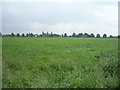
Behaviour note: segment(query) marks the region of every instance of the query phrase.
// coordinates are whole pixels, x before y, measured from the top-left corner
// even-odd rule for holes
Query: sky
[[[42,32],[51,32],[61,34],[65,33],[72,34],[73,32],[78,33],[91,33],[98,34],[96,33],[102,34],[107,33],[105,34],[112,35],[118,35],[118,0],[2,0],[2,7],[0,7],[0,13],[2,16],[2,22],[1,21],[0,24],[2,23],[2,29],[2,33],[6,34],[7,33],[13,33],[11,32],[18,33],[30,33],[28,32],[40,34]]]

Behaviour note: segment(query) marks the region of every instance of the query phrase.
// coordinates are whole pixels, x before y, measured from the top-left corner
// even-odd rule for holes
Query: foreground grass
[[[3,52],[3,88],[28,88],[26,87],[33,88],[85,88],[111,88],[119,87],[120,82],[119,84],[117,73],[118,73],[117,67],[118,69],[118,40],[116,39],[112,39],[82,38],[20,38],[4,37],[3,40],[3,48],[2,46]]]

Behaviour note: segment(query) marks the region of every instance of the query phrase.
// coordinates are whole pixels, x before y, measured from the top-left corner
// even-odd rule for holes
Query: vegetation
[[[106,38],[108,36],[105,34],[103,34],[103,38]]]
[[[96,38],[101,38],[100,34],[98,34],[97,33]]]
[[[19,33],[15,34],[16,33],[6,34],[1,35],[4,37],[73,37],[86,38],[96,38],[94,37],[99,38],[117,38],[119,37],[119,35],[117,36],[113,36],[111,35],[107,37],[107,34],[103,34],[103,36],[101,37],[100,34],[97,34],[96,36],[92,33],[90,34],[86,33],[82,34],[84,33],[77,33],[79,34],[74,33],[71,35],[66,34],[68,33],[61,34],[63,35],[57,34],[54,33],[54,35],[51,31],[51,33],[45,32],[47,33],[43,32],[41,33],[43,34],[39,34],[27,33],[26,34],[22,33],[21,36]]]
[[[1,36],[2,36],[0,32],[0,88],[1,90],[2,88],[2,37]]]
[[[44,37],[40,38],[26,37],[4,37],[2,38],[3,42],[3,48],[2,46],[3,52],[3,66],[3,88],[113,88],[120,87],[120,83],[118,77],[118,68],[120,65],[118,62],[118,39],[114,38],[104,38],[106,39],[98,38],[56,38],[52,38]],[[78,34],[81,35],[82,37],[82,34]]]

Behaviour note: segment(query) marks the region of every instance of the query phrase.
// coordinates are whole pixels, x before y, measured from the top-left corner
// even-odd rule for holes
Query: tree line
[[[22,33],[23,34],[18,33],[14,34],[16,33],[6,34],[4,34],[0,33],[0,36],[7,37],[73,37],[86,38],[120,38],[119,34],[118,36],[111,36],[113,35],[107,36],[107,34],[103,34],[102,37],[100,34],[94,35],[92,32],[91,34],[85,33],[77,33],[79,34],[74,33],[71,35],[69,35],[66,33],[59,35],[61,34],[57,34],[50,32],[52,33],[45,32],[47,33],[43,32],[41,33],[43,34],[39,34],[27,33],[26,34]]]

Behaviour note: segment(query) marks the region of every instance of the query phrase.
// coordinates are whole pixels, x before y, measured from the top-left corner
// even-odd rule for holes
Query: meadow
[[[120,87],[120,83],[118,77],[118,66],[120,65],[118,62],[118,39],[116,38],[65,38],[55,37],[57,38],[53,38],[41,37],[43,38],[35,37],[3,37],[2,40],[2,72],[3,76],[2,80],[3,88],[113,88]]]

